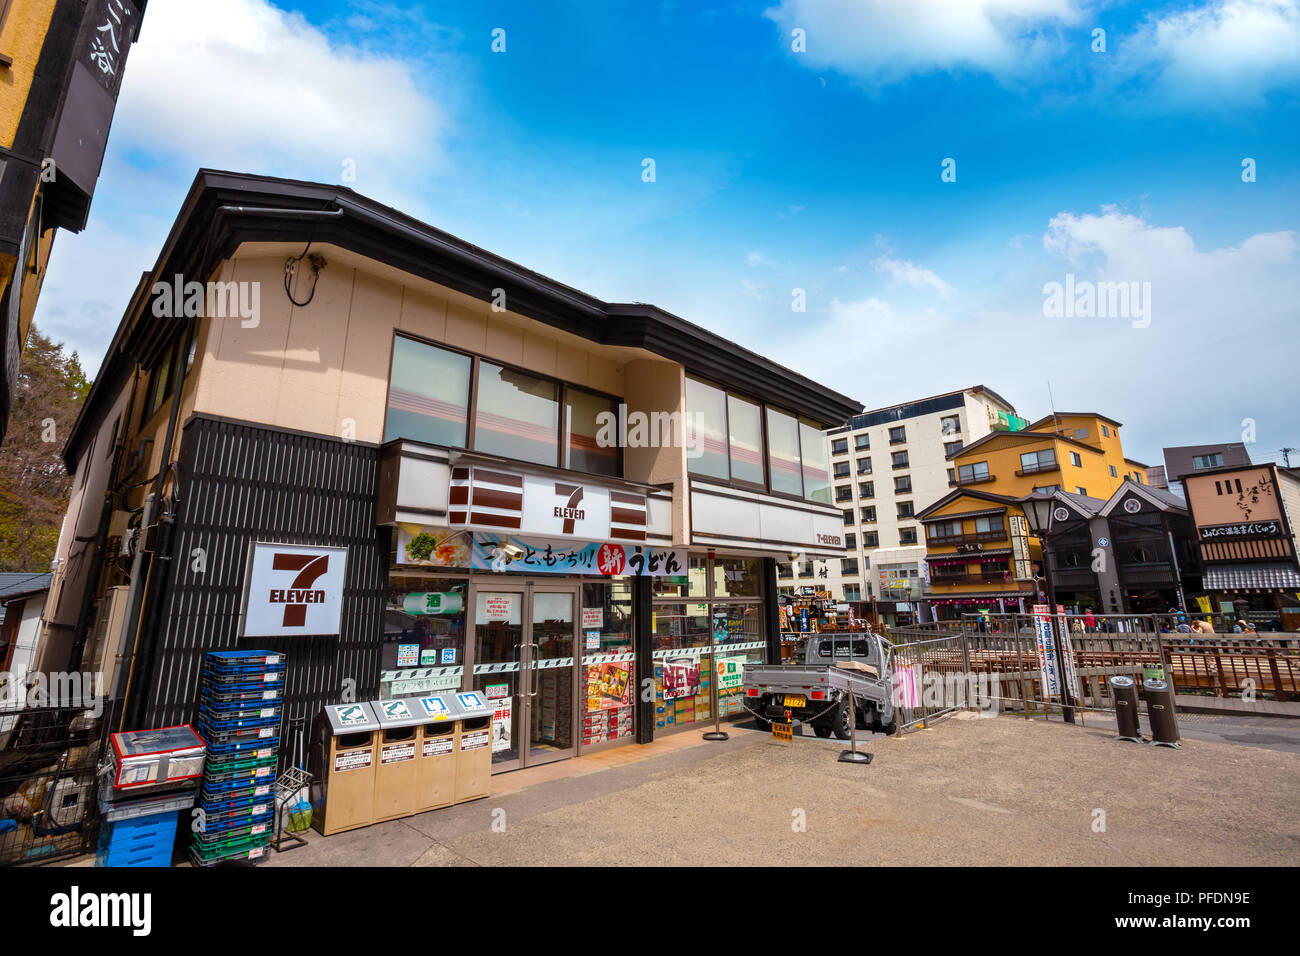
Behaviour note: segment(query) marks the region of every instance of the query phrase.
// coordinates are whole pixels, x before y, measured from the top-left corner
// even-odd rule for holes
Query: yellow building
[[[129,49],[137,37],[147,0],[0,0],[0,440],[5,432],[14,395],[20,354],[29,330],[57,228],[79,232],[86,224]]]
[[[1027,610],[1038,598],[1033,578],[1040,551],[1038,540],[1030,537],[1018,500],[1034,492],[1060,491],[1105,502],[1129,479],[1139,484],[1146,484],[1146,465],[1124,457],[1120,433],[1121,423],[1094,412],[1067,412],[1046,416],[1020,431],[997,431],[949,455],[949,486],[954,490],[917,514],[926,532],[927,562],[932,606],[940,618],[957,618],[962,612]]]

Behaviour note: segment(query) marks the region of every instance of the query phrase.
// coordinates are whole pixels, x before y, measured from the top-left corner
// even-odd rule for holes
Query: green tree
[[[53,342],[33,326],[23,351],[10,423],[0,454],[0,571],[45,571],[55,555],[61,522],[68,503],[71,483],[60,454],[90,387],[76,353],[64,354],[63,344]]]

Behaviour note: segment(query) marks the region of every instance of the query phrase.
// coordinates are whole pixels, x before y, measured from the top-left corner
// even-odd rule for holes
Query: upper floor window
[[[942,417],[940,421],[942,435],[956,435],[961,433],[960,417],[956,415]]]
[[[1219,453],[1206,455],[1194,456],[1192,458],[1193,468],[1197,470],[1220,467],[1223,465],[1223,456]]]
[[[1021,461],[1022,472],[1026,474],[1053,469],[1057,467],[1054,449],[1049,448],[1036,451],[1022,453],[1020,457]]]
[[[467,448],[470,386],[473,361],[469,356],[397,335],[394,340],[384,441],[403,438],[430,444]]]
[[[1133,480],[1137,483],[1142,484],[1144,483],[1144,479],[1143,475],[1139,472],[1135,471],[1133,474]]]
[[[832,455],[838,455],[847,454],[848,450],[848,444],[847,439],[835,439],[832,443]]]
[[[1039,493],[1051,494],[1061,490],[1061,486],[1058,484],[1051,484],[1053,485],[1037,486],[1032,487],[1034,492]]]
[[[693,455],[688,458],[688,470],[690,474],[727,480],[730,476],[728,451],[726,438],[727,428],[727,411],[726,392],[691,378],[686,378],[686,409],[694,430],[691,437]]]
[[[857,548],[856,534],[852,533],[848,533],[845,537],[845,548],[851,550]]]
[[[862,433],[855,436],[855,450],[859,451],[870,449],[870,441],[868,433]]]
[[[478,451],[524,461],[555,465],[558,453],[559,407],[558,386],[553,382],[516,370],[481,360],[475,416],[474,449]]]
[[[908,467],[909,461],[908,452],[902,451],[893,453],[892,460],[893,468],[896,469]]]
[[[850,473],[849,464],[846,462],[836,462],[834,465],[834,478],[841,478],[848,477]]]
[[[1082,466],[1080,454],[1073,451],[1069,453],[1071,465],[1075,467],[1080,467]]]
[[[987,480],[990,476],[987,461],[958,466],[958,478],[961,483],[973,482]]]
[[[766,412],[768,435],[768,452],[772,491],[803,496],[798,421],[793,417],[769,407]]]
[[[894,489],[895,493],[906,493],[912,491],[912,486],[910,476],[897,476],[894,480]]]
[[[861,482],[859,485],[859,496],[863,498],[870,498],[874,497],[874,482]]]
[[[761,406],[729,394],[727,400],[731,479],[761,486],[764,482],[764,468],[762,458]]]
[[[905,426],[897,426],[889,429],[889,436],[891,444],[901,443],[906,441]]]
[[[1118,477],[1116,466],[1110,464],[1109,469],[1109,473],[1111,477]]]
[[[877,520],[875,506],[865,506],[860,509],[862,522],[873,523]]]
[[[618,444],[603,440],[602,427],[615,419],[620,400],[484,360],[478,361],[477,382],[474,386],[475,362],[471,356],[399,335],[394,337],[384,437],[386,441],[402,438],[431,444],[464,448],[523,461],[616,477],[621,471]],[[471,409],[471,394],[477,394],[476,405]]]
[[[963,441],[958,440],[947,442],[944,443],[945,458],[950,458],[961,451],[964,446]]]
[[[872,474],[872,462],[870,457],[865,457],[857,459],[857,474],[861,475]]]
[[[852,509],[847,509],[843,511],[843,523],[846,525],[852,525],[855,523]]]
[[[835,499],[837,502],[850,501],[852,497],[852,491],[851,486],[837,486],[835,490]]]
[[[564,392],[566,442],[564,468],[609,476],[620,476],[619,451],[616,443],[601,439],[602,423],[617,421],[618,404],[617,400],[566,385]]]
[[[900,545],[915,545],[917,542],[917,530],[913,527],[906,527],[899,530],[900,538]]]
[[[963,533],[961,520],[933,522],[927,526],[927,536],[931,539],[939,539],[960,537]]]
[[[914,516],[914,507],[913,502],[909,501],[897,502],[897,517],[902,518]]]
[[[841,560],[841,574],[845,576],[854,576],[859,574],[858,561],[856,558],[847,558]]]
[[[983,516],[975,518],[975,529],[977,533],[988,533],[1001,532],[1003,529],[1003,518],[999,515],[997,516]]]
[[[871,531],[863,533],[863,541],[864,547],[875,548],[879,546],[879,533],[875,531]]]
[[[1101,429],[1103,436],[1108,437],[1110,436],[1110,431],[1108,426],[1102,423]]]

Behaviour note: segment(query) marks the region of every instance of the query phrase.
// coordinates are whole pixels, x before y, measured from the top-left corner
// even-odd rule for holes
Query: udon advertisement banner
[[[610,542],[585,542],[474,534],[443,528],[410,528],[399,525],[397,547],[398,561],[401,565],[434,568],[449,568],[536,574],[574,574],[600,576],[664,577],[686,574],[686,549],[667,549]]]

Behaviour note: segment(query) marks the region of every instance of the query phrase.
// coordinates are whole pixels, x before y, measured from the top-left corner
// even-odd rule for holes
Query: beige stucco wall
[[[394,330],[401,330],[541,374],[615,395],[626,395],[625,350],[605,349],[510,312],[493,312],[490,305],[326,246],[312,248],[327,259],[310,305],[295,307],[283,292],[284,255],[251,247],[242,249],[223,272],[223,281],[260,282],[260,315],[258,325],[246,329],[238,318],[210,320],[193,410],[274,426],[381,443]],[[296,278],[295,299],[305,300],[310,290],[310,272],[304,268]]]

